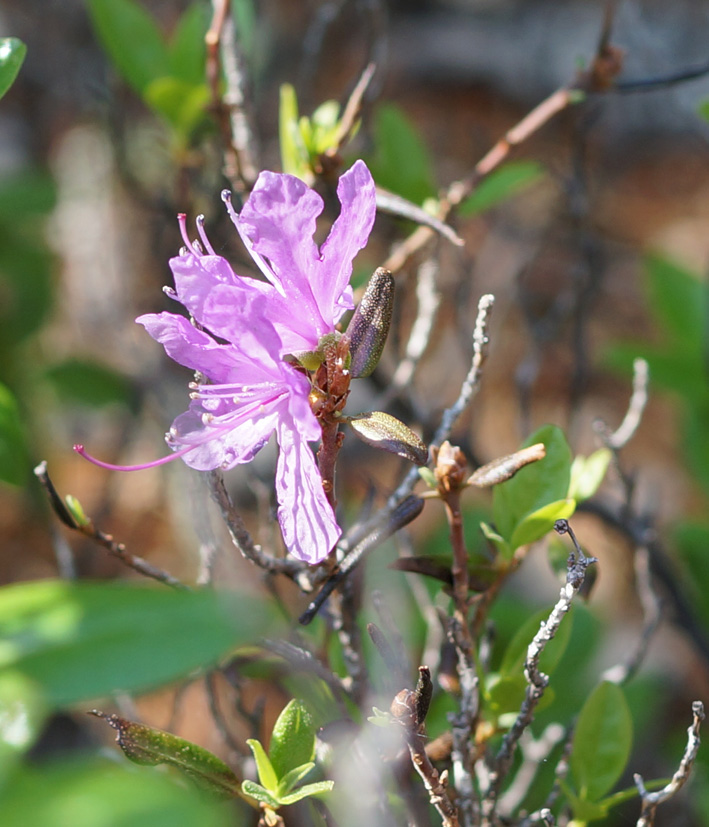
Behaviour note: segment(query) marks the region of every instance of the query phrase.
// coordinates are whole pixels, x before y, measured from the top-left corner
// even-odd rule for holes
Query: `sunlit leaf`
[[[256,763],[259,779],[264,788],[275,795],[277,794],[279,778],[274,769],[270,759],[262,745],[257,739],[247,739],[246,742],[251,750]]]
[[[231,648],[261,636],[267,629],[267,610],[262,601],[244,594],[230,595],[208,590],[178,591],[165,588],[124,583],[70,582],[47,580],[0,587],[0,669],[14,669],[40,685],[51,703],[60,706],[121,691],[137,692],[153,688],[187,674],[195,668],[211,665]]]
[[[0,98],[4,96],[7,91],[11,87],[19,72],[26,55],[27,47],[22,41],[17,38],[11,37],[0,38]]]
[[[283,805],[288,805],[293,804],[302,799],[310,796],[323,794],[332,790],[334,786],[334,782],[330,780],[326,780],[306,785],[302,787],[290,794],[283,796],[280,800]]]
[[[258,801],[263,803],[275,810],[280,807],[280,800],[259,784],[248,779],[243,781],[242,786],[242,792],[246,795],[251,797]]]
[[[361,440],[373,447],[398,455],[418,465],[424,465],[428,460],[428,449],[419,437],[398,419],[383,412],[375,411],[358,415],[348,419],[350,426]]]
[[[31,748],[40,734],[48,713],[41,691],[33,682],[20,673],[10,670],[0,672],[0,790],[25,753]]]
[[[198,787],[219,798],[232,798],[240,792],[239,781],[231,769],[215,755],[202,747],[164,731],[126,719],[114,714],[106,714],[95,711],[96,716],[104,719],[117,733],[117,742],[124,753],[134,763],[153,766],[163,764],[174,767],[191,779]]]
[[[312,716],[303,702],[293,698],[281,712],[273,728],[269,750],[269,757],[277,777],[281,779],[294,769],[312,761],[315,749],[315,728]]]
[[[308,762],[308,763],[295,767],[284,775],[279,781],[278,792],[279,798],[289,793],[306,775],[310,773],[315,766],[314,762]]]
[[[526,515],[517,525],[510,541],[510,545],[513,550],[525,545],[535,542],[543,537],[552,530],[556,521],[560,519],[567,519],[572,516],[576,508],[576,500],[566,498],[548,504]]]
[[[610,450],[602,447],[587,457],[575,456],[571,469],[571,476],[568,496],[579,502],[589,498],[597,491],[607,471],[612,455]]]

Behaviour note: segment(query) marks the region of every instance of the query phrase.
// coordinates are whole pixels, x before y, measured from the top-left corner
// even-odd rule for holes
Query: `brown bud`
[[[447,439],[437,450],[434,456],[435,464],[434,474],[440,489],[447,491],[457,490],[463,487],[465,483],[467,468],[467,462],[465,456],[460,448],[452,445]]]

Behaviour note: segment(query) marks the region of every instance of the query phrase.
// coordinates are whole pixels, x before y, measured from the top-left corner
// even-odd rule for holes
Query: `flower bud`
[[[351,363],[350,367],[352,378],[369,377],[380,359],[389,330],[393,310],[394,280],[389,270],[379,267],[373,274],[362,298],[348,326],[347,333],[350,343]]]

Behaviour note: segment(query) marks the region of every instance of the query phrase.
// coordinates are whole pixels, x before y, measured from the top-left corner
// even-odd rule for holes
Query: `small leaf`
[[[65,505],[75,524],[82,527],[90,525],[91,521],[85,514],[83,507],[78,499],[72,495],[65,495]]]
[[[352,317],[346,332],[350,342],[350,370],[353,378],[367,377],[372,373],[379,361],[386,341],[393,313],[394,281],[390,271],[381,267],[376,269],[369,282],[363,296]]]
[[[277,777],[281,779],[292,770],[312,761],[315,750],[315,728],[312,717],[304,703],[296,699],[292,699],[281,712],[273,728],[269,750],[269,756]]]
[[[27,480],[30,464],[19,408],[13,395],[8,388],[0,383],[0,481],[18,486],[23,485]]]
[[[515,529],[510,542],[510,547],[514,550],[522,546],[535,542],[552,530],[556,521],[560,519],[567,519],[572,516],[576,508],[576,500],[566,498],[565,499],[550,503],[535,511],[525,516]]]
[[[312,176],[307,159],[307,152],[299,126],[298,104],[295,89],[291,84],[282,84],[280,88],[279,121],[279,137],[282,169],[284,173],[295,175],[303,180],[312,180]]]
[[[116,715],[93,711],[91,714],[103,719],[117,732],[116,740],[126,756],[136,764],[151,765],[167,764],[176,768],[186,775],[200,788],[218,797],[225,798],[232,798],[238,795],[240,788],[238,779],[230,768],[214,754],[191,742],[166,732],[122,718]]]
[[[575,730],[570,762],[575,785],[581,799],[585,801],[597,802],[614,786],[624,770],[628,760],[632,744],[632,719],[623,691],[615,684],[605,681],[596,687],[582,707]]]
[[[588,457],[579,456],[575,457],[571,468],[570,483],[568,497],[580,502],[589,498],[596,492],[606,474],[612,455],[611,451],[606,448],[600,448]]]
[[[244,780],[242,784],[242,792],[246,795],[266,805],[273,810],[277,810],[282,804],[278,799],[262,786],[250,780]]]
[[[509,559],[512,555],[512,551],[504,538],[491,527],[488,523],[481,521],[480,526],[482,532],[486,539],[493,543],[502,557],[505,559]]]
[[[162,35],[153,18],[135,0],[86,0],[93,25],[104,49],[110,57],[120,74],[135,91],[141,95],[150,82],[158,78],[170,75],[170,59],[167,47]]]
[[[14,82],[19,72],[26,55],[27,49],[26,45],[20,40],[14,37],[8,37],[6,38],[0,38],[0,98],[2,98]]]
[[[508,199],[542,178],[545,172],[541,165],[533,161],[511,161],[491,173],[483,180],[469,197],[463,201],[459,208],[459,213],[464,216],[479,214]]]
[[[550,504],[566,498],[569,487],[571,462],[571,453],[563,433],[557,426],[548,425],[541,428],[527,439],[523,448],[541,442],[545,445],[546,456],[541,460],[524,467],[511,479],[495,487],[493,495],[493,510],[494,524],[497,532],[515,549],[512,539],[516,529],[527,516]]]
[[[430,488],[435,490],[438,484],[434,474],[432,470],[425,466],[418,468],[418,473],[421,478],[426,484]]]
[[[372,724],[381,728],[389,728],[395,723],[391,714],[376,707],[372,707],[374,715],[367,718],[368,722],[372,723]]]
[[[289,793],[306,775],[310,773],[315,766],[314,762],[309,762],[287,772],[279,781],[278,790],[278,794],[279,798]]]
[[[409,460],[417,465],[425,465],[428,461],[428,449],[418,436],[405,425],[393,416],[379,411],[361,414],[348,420],[350,425],[361,440],[370,445],[400,456]]]
[[[284,806],[296,803],[306,797],[317,795],[331,791],[334,786],[334,782],[330,780],[316,782],[302,787],[293,793],[282,797],[279,802]]]
[[[256,762],[259,779],[264,787],[276,796],[279,784],[279,779],[277,774],[273,767],[272,763],[261,743],[256,739],[248,739],[246,741],[252,752]]]

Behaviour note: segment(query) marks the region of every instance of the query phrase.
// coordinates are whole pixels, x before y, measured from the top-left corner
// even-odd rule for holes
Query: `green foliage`
[[[233,814],[222,806],[213,804],[195,790],[178,783],[174,779],[154,771],[93,758],[86,761],[23,769],[13,775],[11,784],[7,784],[0,794],[3,827],[27,827],[31,825],[51,825],[55,827],[174,827],[227,827],[233,823]]]
[[[0,676],[8,669],[36,682],[52,705],[62,706],[120,691],[140,692],[186,675],[192,670],[212,664],[230,649],[264,633],[268,618],[262,601],[241,595],[237,598],[207,590],[190,592],[117,583],[70,583],[50,580],[7,586],[0,589]]]
[[[544,169],[539,163],[532,161],[510,161],[489,174],[461,204],[459,210],[460,216],[468,216],[483,213],[503,202],[508,200],[544,177]]]
[[[174,768],[185,775],[201,789],[218,798],[233,798],[239,794],[238,780],[230,768],[211,752],[191,742],[164,731],[113,715],[94,712],[97,716],[105,719],[118,733],[117,741],[126,756],[136,764],[153,766],[163,764]]]
[[[206,119],[206,108],[210,94],[205,82],[204,66],[206,53],[204,39],[208,24],[207,10],[204,5],[198,4],[188,7],[182,16],[170,40],[164,37],[155,21],[144,8],[133,0],[87,0],[92,21],[99,40],[121,76],[140,96],[149,108],[164,119],[171,127],[178,146],[187,145],[193,134]]]
[[[60,363],[49,366],[44,373],[44,377],[53,387],[62,401],[69,403],[76,403],[91,407],[101,407],[113,404],[119,404],[134,407],[136,393],[131,381],[124,375],[96,362],[70,358]]]
[[[26,482],[29,471],[29,455],[25,440],[25,435],[18,404],[15,398],[8,388],[0,383],[0,481],[19,486]]]
[[[17,38],[11,37],[0,38],[0,98],[2,98],[14,82],[19,72],[26,55],[27,48],[25,44]]]
[[[242,792],[274,810],[295,803],[303,798],[329,791],[333,788],[334,782],[330,781],[315,782],[296,789],[296,785],[316,766],[313,762],[315,747],[315,728],[309,711],[301,701],[293,699],[282,711],[273,728],[268,755],[259,740],[251,739],[247,741],[256,762],[260,784],[246,779],[242,785]]]
[[[615,684],[605,681],[598,685],[585,702],[576,725],[570,761],[571,770],[575,789],[581,802],[599,803],[619,779],[628,761],[632,744],[632,724],[630,712],[622,690]]]
[[[366,160],[376,184],[416,204],[421,204],[427,199],[436,197],[432,161],[425,145],[413,124],[399,107],[389,104],[378,106],[374,120],[374,153]]]
[[[578,503],[591,497],[598,489],[607,471],[612,455],[611,450],[602,447],[587,457],[578,455],[574,458],[571,468],[570,483],[568,495]]]
[[[568,497],[571,475],[571,452],[562,431],[556,426],[548,425],[541,428],[527,439],[522,448],[541,442],[545,445],[546,457],[523,468],[512,478],[494,488],[493,499],[493,515],[496,534],[504,542],[496,541],[503,554],[508,557],[518,547],[538,540],[551,529],[557,519],[569,517],[575,509],[575,501]]]
[[[26,751],[32,747],[40,733],[46,719],[48,711],[40,690],[35,683],[20,673],[10,670],[0,672],[0,791],[11,776]]]

